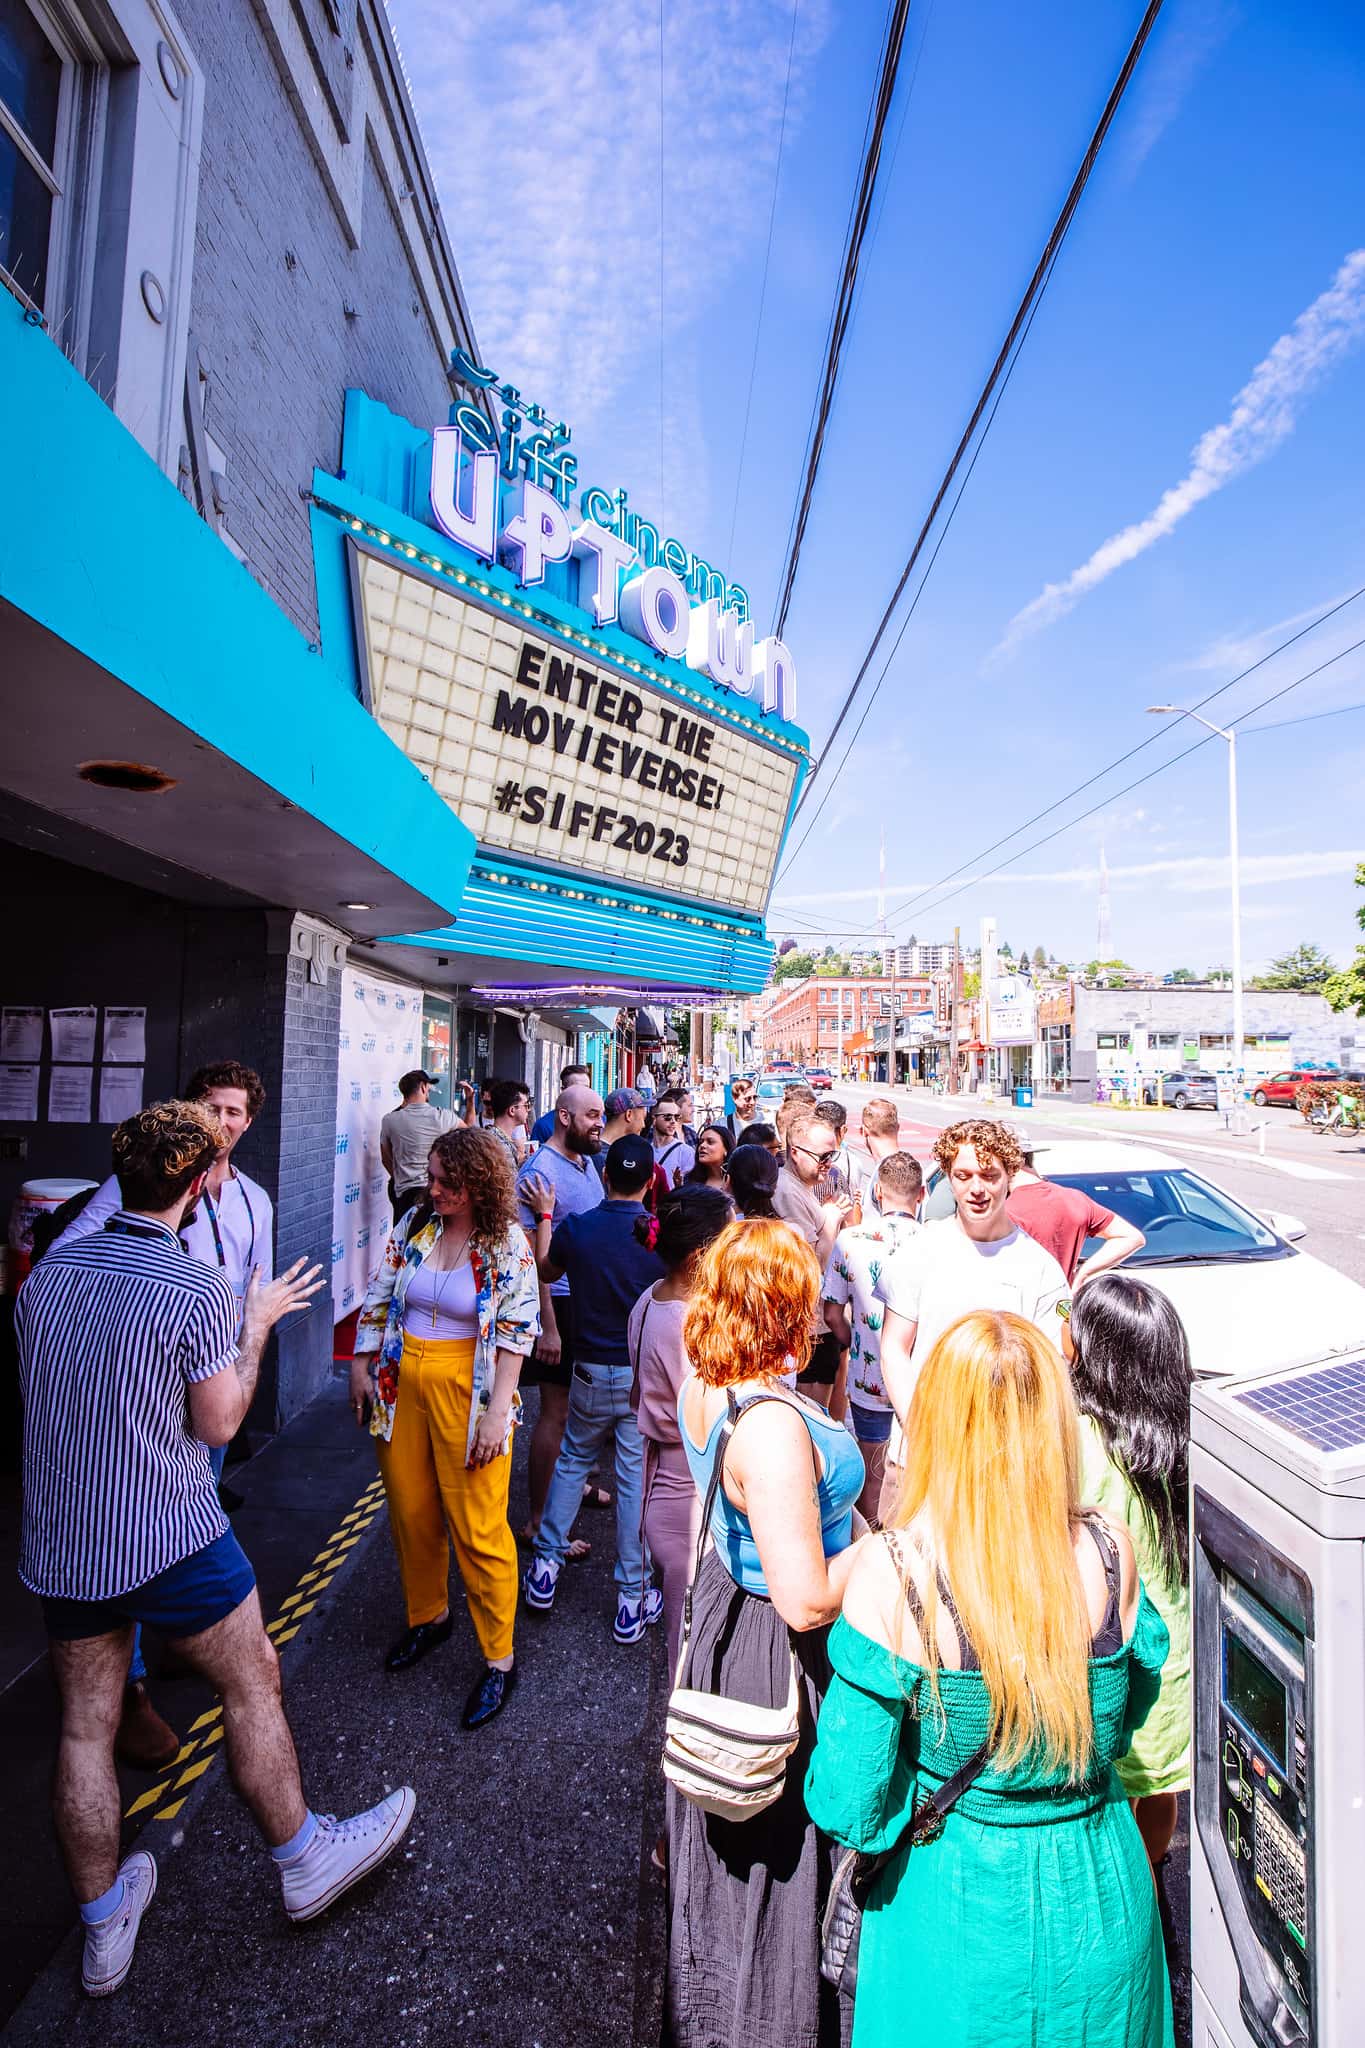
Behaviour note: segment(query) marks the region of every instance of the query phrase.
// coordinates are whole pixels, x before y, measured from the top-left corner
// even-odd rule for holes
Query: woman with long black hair
[[[730,1196],[742,1216],[771,1218],[775,1214],[772,1198],[778,1181],[779,1163],[772,1153],[757,1144],[741,1144],[730,1154],[728,1164]]]
[[[1177,1794],[1191,1785],[1191,1732],[1188,1498],[1189,1391],[1192,1377],[1187,1337],[1179,1315],[1167,1297],[1129,1273],[1100,1274],[1077,1291],[1064,1335],[1080,1417],[1081,1496],[1124,1522],[1131,1536],[1142,1580],[1169,1631],[1170,1647],[1156,1704],[1115,1769],[1131,1801],[1154,1869],[1168,1852],[1177,1822]]]

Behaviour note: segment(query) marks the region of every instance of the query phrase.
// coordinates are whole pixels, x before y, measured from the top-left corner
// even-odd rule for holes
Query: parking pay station
[[[1365,1357],[1335,1357],[1268,1376],[1198,1383],[1192,1395],[1194,1758],[1191,1841],[1193,2048],[1363,2048],[1365,2021]]]

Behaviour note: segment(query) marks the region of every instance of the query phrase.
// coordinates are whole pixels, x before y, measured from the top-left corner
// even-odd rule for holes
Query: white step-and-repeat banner
[[[363,1302],[366,1289],[384,1246],[391,1221],[386,1175],[380,1155],[380,1123],[385,1112],[399,1105],[398,1077],[421,1063],[422,991],[347,965],[343,972],[338,1071],[332,1258],[333,1321],[341,1321]]]

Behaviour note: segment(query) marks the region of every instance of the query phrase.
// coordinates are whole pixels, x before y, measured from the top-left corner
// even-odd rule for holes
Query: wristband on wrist
[[[553,1220],[553,1212],[549,1212],[538,1215],[537,1219],[537,1223],[551,1223]]]

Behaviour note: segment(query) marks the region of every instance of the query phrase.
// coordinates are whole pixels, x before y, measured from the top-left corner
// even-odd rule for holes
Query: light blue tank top
[[[805,1424],[824,1469],[817,1487],[823,1552],[827,1558],[846,1548],[852,1540],[852,1510],[865,1482],[865,1465],[855,1440],[842,1423],[795,1403],[790,1404]],[[730,1502],[722,1485],[717,1488],[710,1529],[717,1552],[734,1582],[746,1591],[768,1598],[768,1591],[748,1517]],[[684,1388],[678,1398],[679,1431],[693,1479],[703,1502],[709,1486],[724,1413],[717,1417],[701,1450],[693,1444],[682,1415]]]

